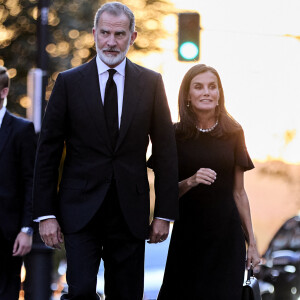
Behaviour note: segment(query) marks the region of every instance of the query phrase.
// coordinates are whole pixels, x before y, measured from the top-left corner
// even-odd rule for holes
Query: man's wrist
[[[57,218],[53,215],[45,215],[47,216],[42,216],[35,219],[32,221],[39,223],[41,221],[49,219],[53,219]]]
[[[33,228],[31,227],[23,227],[21,228],[21,232],[22,232],[28,235],[28,236],[32,236],[34,231],[33,232]]]
[[[165,218],[155,217],[155,219],[158,219],[170,222],[174,222],[174,220],[173,219],[169,219]]]

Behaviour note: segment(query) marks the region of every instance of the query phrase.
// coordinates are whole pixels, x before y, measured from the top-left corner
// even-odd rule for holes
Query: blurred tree
[[[38,0],[0,0],[0,65],[5,65],[9,70],[10,77],[13,78],[9,99],[8,108],[13,112],[25,117],[27,107],[30,103],[26,95],[27,74],[30,68],[36,67],[37,47],[37,40],[36,35],[38,11]],[[58,72],[77,66],[91,59],[95,54],[94,42],[92,32],[94,14],[101,5],[109,1],[69,0],[56,0],[50,2],[50,7],[48,19],[49,23],[49,41],[46,50],[49,55],[49,78],[46,96],[48,100]],[[145,54],[149,52],[160,51],[159,43],[167,34],[162,25],[163,17],[174,12],[174,6],[166,0],[128,0],[123,2],[131,8],[136,17],[136,28],[138,32],[138,38],[129,53],[129,57],[134,56],[137,52]]]
[[[36,40],[36,19],[34,13],[37,13],[36,5],[36,1],[0,0],[0,64],[5,65],[9,70],[10,77],[13,78],[9,98],[11,100],[8,106],[12,111],[24,116],[26,110],[20,104],[21,97],[26,94],[26,89],[27,73],[29,69],[33,67],[35,62]]]

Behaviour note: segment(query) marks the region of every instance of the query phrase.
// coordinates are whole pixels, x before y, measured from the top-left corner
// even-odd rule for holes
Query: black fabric
[[[35,154],[36,138],[33,124],[27,120],[17,117],[6,111],[1,127],[0,134],[0,229],[8,240],[14,241],[22,226],[23,227],[32,227],[32,189],[33,173]]]
[[[67,255],[67,282],[71,283],[69,287],[68,294],[63,295],[61,299],[76,300],[95,300],[99,298],[95,291],[98,270],[101,258],[103,260],[105,269],[105,295],[107,300],[139,300],[143,298],[144,259],[145,241],[134,238],[130,232],[121,212],[118,200],[116,185],[112,183],[103,204],[88,225],[79,232],[65,235],[65,244]]]
[[[179,182],[191,176],[200,168],[210,168],[217,173],[217,180],[211,185],[200,184],[192,189],[180,198],[180,219],[174,223],[163,283],[158,299],[162,300],[175,299],[204,300],[241,300],[245,262],[245,242],[238,211],[233,198],[234,170],[237,164],[245,169],[251,169],[253,165],[245,147],[242,129],[226,138],[214,137],[208,133],[201,133],[197,139],[184,141],[177,139]]]
[[[146,153],[150,138],[156,163],[155,210],[154,215],[163,218],[174,219],[178,218],[178,188],[176,148],[170,113],[162,79],[160,74],[137,65],[126,58],[125,79],[122,112],[119,134],[115,148],[112,147],[103,104],[101,98],[96,56],[90,62],[64,72],[58,75],[45,112],[39,140],[35,166],[33,196],[34,217],[56,215],[66,241],[66,250],[68,259],[74,260],[73,274],[75,279],[67,279],[72,291],[78,277],[90,288],[91,282],[95,280],[95,271],[91,274],[88,269],[83,275],[80,260],[96,266],[95,262],[102,254],[97,251],[97,238],[91,245],[91,249],[82,243],[80,237],[76,237],[92,220],[97,214],[97,220],[101,222],[101,218],[108,220],[100,213],[107,198],[107,194],[113,178],[118,196],[119,210],[124,218],[125,225],[119,226],[117,233],[126,227],[135,239],[130,240],[110,239],[112,247],[117,251],[107,252],[108,257],[103,257],[106,270],[112,266],[117,269],[118,263],[114,265],[115,257],[121,258],[119,265],[120,269],[112,280],[123,273],[122,278],[132,281],[127,287],[135,286],[136,294],[140,292],[140,280],[144,278],[140,271],[136,271],[143,262],[143,258],[144,240],[149,237],[150,198],[146,164]],[[57,194],[58,172],[64,145],[66,150],[64,164],[58,193]],[[109,223],[101,223],[95,227],[102,232],[109,228]],[[129,297],[132,293],[124,291],[127,285],[123,284],[120,290],[123,297]],[[139,248],[138,255],[131,256],[138,239]],[[113,246],[113,241],[120,241],[123,247]],[[94,231],[86,230],[86,236],[92,236]],[[71,248],[70,243],[75,243],[77,247]],[[73,234],[75,241],[69,240]],[[95,286],[91,298],[95,296]],[[119,286],[113,288],[118,291]],[[131,259],[126,259],[127,254]]]
[[[22,257],[13,257],[12,254],[13,246],[13,242],[6,239],[0,229],[0,238],[1,242],[0,253],[0,300],[18,300],[19,296],[20,284],[21,281],[20,274],[22,262]]]
[[[113,79],[114,74],[116,73],[116,69],[110,69],[108,70],[109,74],[109,77],[107,81],[105,89],[104,104],[104,108],[107,125],[111,140],[113,149],[115,148],[118,136],[118,105],[117,88],[115,83]]]
[[[1,243],[0,252],[0,300],[17,300],[20,288],[20,274],[22,261],[22,257],[12,257],[13,244],[22,227],[27,227],[32,226],[32,182],[35,153],[36,138],[33,124],[27,120],[15,116],[6,111],[2,123],[0,131],[0,239]]]
[[[176,147],[174,133],[162,79],[160,74],[139,66],[126,59],[124,92],[121,123],[116,148],[112,148],[105,118],[104,108],[101,100],[98,71],[95,56],[91,61],[78,67],[62,72],[58,76],[47,106],[40,134],[36,159],[33,195],[34,218],[55,214],[64,234],[77,232],[83,228],[93,217],[103,202],[112,178],[115,178],[121,209],[125,220],[132,234],[141,239],[147,239],[149,235],[149,224],[150,206],[149,187],[146,164],[146,153],[150,138],[156,167],[156,178],[155,189],[156,195],[154,216],[171,219],[178,219],[178,187]],[[64,145],[66,146],[65,159],[58,193],[57,194],[58,170],[61,160]]]

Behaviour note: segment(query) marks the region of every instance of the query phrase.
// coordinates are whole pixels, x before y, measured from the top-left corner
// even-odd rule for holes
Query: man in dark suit
[[[1,241],[0,254],[0,300],[16,300],[19,298],[20,282],[20,274],[22,261],[22,257],[31,250],[32,240],[32,183],[35,152],[35,131],[32,123],[24,119],[14,116],[7,111],[3,103],[9,92],[9,78],[5,67],[0,66],[0,237]]]
[[[103,5],[96,14],[93,31],[98,56],[86,64],[59,74],[46,110],[39,141],[35,168],[34,191],[34,216],[40,221],[40,234],[46,245],[59,248],[64,236],[68,267],[67,271],[68,293],[61,299],[99,299],[95,292],[96,282],[100,260],[104,260],[105,274],[105,292],[107,300],[139,300],[143,299],[144,260],[145,238],[151,243],[161,242],[167,238],[169,229],[169,221],[178,217],[178,186],[176,149],[174,133],[162,79],[160,74],[137,65],[126,58],[127,51],[137,37],[134,16],[130,9],[121,3],[114,2]],[[156,180],[155,187],[156,197],[154,219],[149,227],[149,187],[146,163],[146,153],[150,137],[152,144],[153,162]],[[58,170],[64,143],[66,147],[66,154],[61,182],[57,194]]]

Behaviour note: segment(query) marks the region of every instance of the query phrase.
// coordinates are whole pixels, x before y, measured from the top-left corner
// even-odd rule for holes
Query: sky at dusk
[[[247,146],[252,158],[263,161],[269,159],[279,159],[292,163],[300,163],[300,36],[300,20],[299,16],[300,6],[300,0],[258,0],[250,1],[230,0],[222,1],[212,0],[208,1],[174,0],[175,6],[182,12],[194,11],[200,13],[201,23],[201,51],[199,63],[203,63],[215,67],[220,74],[225,94],[226,105],[229,112],[244,128]],[[166,16],[164,24],[170,34],[169,38],[161,42],[165,50],[163,54],[151,54],[144,59],[144,65],[162,72],[173,120],[177,122],[177,97],[180,84],[185,73],[194,63],[178,62],[176,50],[177,44],[177,16]]]

